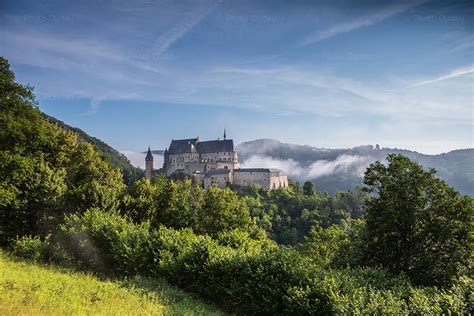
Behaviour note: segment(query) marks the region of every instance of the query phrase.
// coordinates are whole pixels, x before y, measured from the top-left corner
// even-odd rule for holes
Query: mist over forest
[[[474,196],[474,167],[471,162],[474,161],[474,148],[456,150],[445,153],[433,155],[424,154],[410,150],[394,148],[386,148],[375,145],[366,145],[343,149],[336,149],[318,148],[310,146],[285,143],[271,139],[259,139],[253,141],[245,142],[238,145],[237,149],[242,168],[249,168],[260,167],[281,169],[292,179],[302,183],[307,180],[312,180],[316,185],[318,191],[325,192],[332,194],[338,191],[345,191],[354,189],[362,184],[364,172],[370,164],[379,161],[386,163],[386,155],[393,153],[402,154],[419,163],[426,169],[435,168],[438,176],[464,194]],[[135,166],[144,169],[145,152],[121,151],[130,161]],[[153,150],[155,168],[160,168],[163,163],[163,150]]]

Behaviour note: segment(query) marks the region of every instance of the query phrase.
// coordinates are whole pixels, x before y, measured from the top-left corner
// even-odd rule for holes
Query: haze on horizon
[[[341,148],[369,144],[410,149],[425,153],[438,153],[473,146],[473,6],[471,1],[365,1],[354,3],[339,1],[174,1],[21,1],[4,0],[0,6],[0,54],[8,59],[20,83],[33,85],[42,111],[81,129],[122,151],[141,152],[150,145],[157,149],[164,149],[172,139],[200,136],[203,140],[221,137],[223,128],[237,143],[260,138],[272,138],[284,142],[331,148]]]

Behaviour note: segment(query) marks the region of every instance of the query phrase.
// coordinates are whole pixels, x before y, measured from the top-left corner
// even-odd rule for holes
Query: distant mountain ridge
[[[244,166],[251,166],[253,162],[263,163],[267,159],[268,164],[275,164],[282,169],[286,168],[294,170],[284,170],[292,177],[303,182],[307,178],[314,180],[319,190],[333,193],[338,190],[348,190],[362,184],[362,175],[368,165],[376,160],[383,161],[389,153],[395,153],[402,154],[419,163],[425,168],[435,168],[439,177],[462,193],[474,196],[474,148],[454,150],[446,153],[431,155],[424,154],[409,150],[394,148],[382,148],[370,145],[360,146],[347,149],[332,149],[318,148],[306,145],[300,145],[285,143],[271,139],[259,139],[253,141],[245,142],[238,145],[239,159]]]

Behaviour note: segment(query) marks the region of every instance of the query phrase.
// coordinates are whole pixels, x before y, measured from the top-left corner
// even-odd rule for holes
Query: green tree
[[[366,170],[364,181],[365,189],[374,196],[366,202],[367,246],[366,261],[371,264],[384,266],[397,273],[404,272],[416,283],[431,285],[447,285],[454,278],[467,272],[472,261],[469,239],[472,234],[473,213],[474,207],[472,197],[462,196],[441,180],[435,177],[435,170],[424,171],[421,166],[401,155],[388,155],[388,166],[377,161]]]
[[[313,182],[309,180],[308,180],[304,183],[303,187],[303,191],[306,196],[314,196],[316,193],[316,188]]]
[[[151,221],[157,211],[157,204],[156,202],[160,193],[159,186],[155,184],[149,179],[143,178],[137,181],[136,181],[128,188],[127,193],[123,196],[121,208],[122,212],[127,215],[136,223],[140,223],[146,221]]]
[[[153,221],[155,227],[157,227],[161,224],[169,227],[178,228],[185,228],[187,227],[196,228],[199,224],[200,219],[198,214],[203,202],[203,190],[200,185],[194,185],[190,179],[182,181],[165,180],[157,200],[157,211],[155,214]]]
[[[91,207],[97,207],[106,210],[116,209],[118,205],[118,198],[124,186],[120,172],[112,168],[108,164],[94,149],[90,144],[78,141],[76,134],[62,129],[58,126],[49,123],[43,116],[37,107],[32,88],[15,82],[15,77],[6,60],[0,57],[0,244],[7,245],[17,236],[43,234],[55,229],[65,213],[78,211],[82,212]]]
[[[203,200],[203,204],[199,211],[199,222],[195,224],[194,230],[199,233],[207,233],[211,235],[215,235],[219,232],[239,228],[248,231],[250,230],[253,223],[249,213],[249,210],[244,200],[239,198],[237,194],[229,189],[221,189],[211,186],[204,191]]]
[[[345,262],[345,256],[348,254],[350,246],[350,241],[349,237],[342,228],[336,225],[333,225],[326,229],[319,227],[313,227],[307,237],[305,237],[305,242],[300,247],[300,251],[305,255],[309,257],[320,266],[325,267],[329,267],[339,262]]]

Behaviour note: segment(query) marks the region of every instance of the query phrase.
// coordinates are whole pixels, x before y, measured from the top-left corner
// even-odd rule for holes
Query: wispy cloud
[[[163,34],[153,43],[151,57],[154,58],[158,58],[163,54],[177,41],[183,37],[189,32],[197,25],[206,17],[214,11],[220,4],[223,0],[219,0],[203,8],[196,10],[189,16],[183,17],[185,18]]]
[[[89,110],[84,114],[87,115],[91,115],[95,114],[98,110],[102,99],[97,97],[94,97],[91,101]]]
[[[355,30],[373,25],[402,12],[426,2],[426,0],[419,0],[415,1],[404,1],[386,6],[376,11],[355,19],[354,19],[337,24],[327,29],[319,30],[306,37],[301,43],[303,46],[313,44],[318,42],[335,36],[342,33],[346,33]]]
[[[419,82],[408,86],[408,88],[410,88],[424,85],[438,82],[457,77],[472,73],[474,73],[474,67],[470,66],[462,68],[453,70],[449,74],[436,77],[436,78]]]

